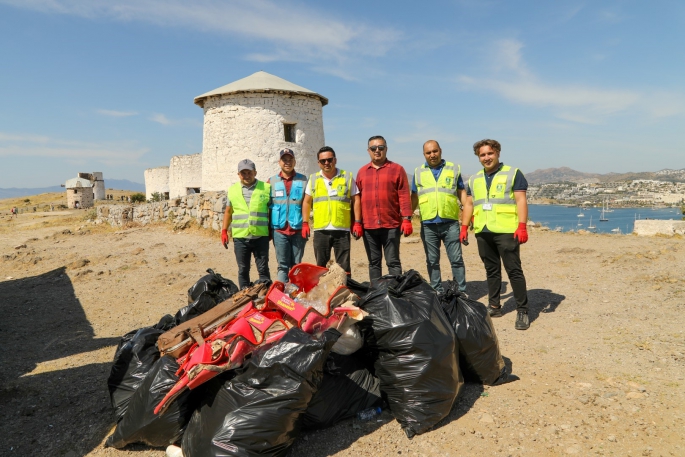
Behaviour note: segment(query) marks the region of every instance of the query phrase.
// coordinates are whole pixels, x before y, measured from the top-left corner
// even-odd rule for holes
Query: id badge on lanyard
[[[491,211],[492,209],[492,204],[490,203],[484,203],[482,206],[483,210],[487,211]]]
[[[331,183],[329,183],[328,196],[331,197],[338,196],[338,192],[337,188],[331,185]]]

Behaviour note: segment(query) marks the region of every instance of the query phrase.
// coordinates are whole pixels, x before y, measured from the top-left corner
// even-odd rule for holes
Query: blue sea
[[[616,208],[609,212],[605,212],[605,217],[608,221],[600,222],[601,208],[587,208],[581,211],[581,208],[556,205],[529,205],[529,219],[535,223],[539,223],[553,230],[559,227],[564,232],[581,230],[587,230],[599,233],[619,233],[618,228],[622,234],[632,233],[635,219],[682,220],[682,214],[680,208]],[[588,229],[591,220],[596,229],[592,230]],[[579,214],[584,214],[580,218]]]

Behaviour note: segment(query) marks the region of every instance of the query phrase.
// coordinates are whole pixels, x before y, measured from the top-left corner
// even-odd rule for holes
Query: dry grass
[[[28,210],[36,206],[36,212],[49,211],[50,203],[57,209],[59,205],[67,206],[66,191],[39,194],[35,195],[4,199],[0,200],[0,212],[5,211],[9,211],[13,206],[23,210]],[[128,204],[130,203],[120,201],[120,198],[130,196],[138,192],[134,191],[106,189],[105,193],[108,195],[113,195],[114,200],[99,200],[94,202],[95,206],[114,204]]]
[[[0,211],[8,211],[13,207],[25,210],[35,207],[37,212],[49,209],[49,205],[52,204],[56,207],[60,205],[66,205],[66,192],[61,193],[47,193],[24,197],[11,198],[0,200]]]

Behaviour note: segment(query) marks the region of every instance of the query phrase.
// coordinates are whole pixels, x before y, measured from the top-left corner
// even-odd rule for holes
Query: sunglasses
[[[369,149],[370,151],[375,152],[378,150],[382,152],[383,151],[387,149],[387,146],[381,145],[379,146],[370,146]]]
[[[326,158],[322,159],[318,159],[320,160],[318,162],[322,164],[332,163],[333,162],[335,158]]]

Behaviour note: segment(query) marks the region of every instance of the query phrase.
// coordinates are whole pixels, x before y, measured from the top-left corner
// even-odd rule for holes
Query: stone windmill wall
[[[254,162],[260,179],[264,180],[280,171],[278,152],[286,147],[292,149],[297,161],[296,170],[306,175],[318,171],[316,153],[324,144],[324,137],[321,101],[317,98],[298,95],[271,93],[249,93],[216,96],[205,99],[202,163],[202,189],[210,191],[224,190],[237,181],[237,165],[240,160],[248,158]]]
[[[279,172],[279,151],[285,148],[291,148],[297,161],[296,170],[307,175],[319,170],[315,153],[324,145],[322,108],[328,103],[328,99],[310,90],[273,75],[261,71],[213,90],[195,98],[193,102],[204,109],[203,146],[201,154],[172,157],[169,167],[150,168],[145,171],[145,179],[147,199],[155,192],[171,198],[180,197],[197,192],[226,191],[229,186],[238,181],[237,174],[237,163],[246,158],[255,162],[259,179],[265,180]]]
[[[202,187],[202,158],[200,153],[189,155],[181,155],[172,157],[170,161],[169,172],[169,187],[170,197],[177,197],[187,195],[194,192],[199,192]]]
[[[150,168],[145,170],[144,175],[146,190],[146,199],[151,199],[153,193],[159,193],[163,195],[170,193],[169,182],[169,166],[162,166],[164,167]]]

